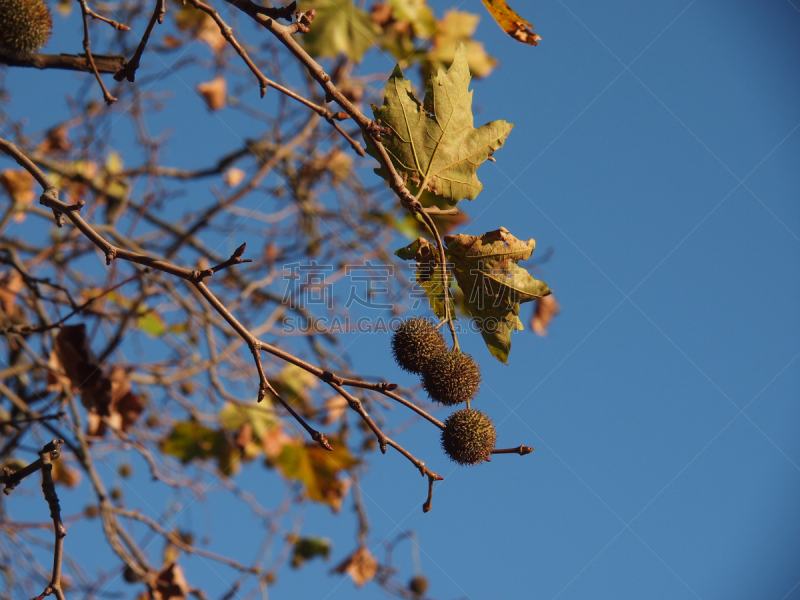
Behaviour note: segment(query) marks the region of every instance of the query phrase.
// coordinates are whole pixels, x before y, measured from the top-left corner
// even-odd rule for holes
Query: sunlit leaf
[[[469,89],[470,76],[464,45],[459,43],[452,67],[446,72],[440,71],[428,80],[424,102],[420,103],[414,95],[410,81],[405,79],[399,66],[395,68],[386,85],[384,103],[379,107],[373,106],[374,116],[391,131],[381,139],[396,168],[405,179],[410,191],[416,195],[424,193],[420,199],[429,205],[439,198],[453,205],[463,199],[474,199],[483,187],[476,174],[478,166],[502,146],[513,125],[501,120],[491,122],[477,129],[473,128],[472,93]],[[375,172],[387,179],[388,174],[381,168]],[[374,157],[377,151],[368,143],[368,150]]]
[[[276,466],[286,478],[303,482],[305,494],[310,500],[330,505],[335,512],[341,508],[342,501],[350,486],[350,480],[340,478],[339,473],[358,464],[358,460],[351,455],[346,445],[340,438],[330,438],[330,443],[333,448],[332,452],[324,450],[316,442],[286,444],[275,461]]]
[[[531,328],[538,336],[546,336],[549,325],[553,318],[560,312],[560,307],[553,294],[539,298],[536,302],[535,310],[531,319]]]
[[[492,355],[506,364],[511,346],[511,331],[524,329],[519,317],[520,304],[551,294],[546,283],[535,279],[517,262],[529,259],[535,247],[535,240],[520,241],[503,228],[478,236],[462,235],[445,237],[445,254],[449,271],[455,279],[463,295],[462,301],[477,325]],[[423,238],[419,239],[394,253],[402,259],[417,261],[418,280],[427,293],[433,310],[440,318],[444,318],[441,279],[441,263],[437,252],[433,245]],[[427,274],[432,274],[429,281],[424,280]],[[452,315],[455,306],[451,304]]]
[[[214,111],[218,111],[224,108],[226,104],[227,85],[224,76],[219,76],[212,80],[198,84],[197,89],[198,93],[203,97],[209,110]]]
[[[497,65],[497,60],[486,52],[482,43],[472,39],[480,19],[479,15],[455,10],[451,10],[446,13],[445,17],[438,25],[433,36],[431,49],[427,56],[430,70],[434,73],[443,68],[449,67],[455,59],[456,47],[459,42],[463,43],[470,72],[474,77],[481,78],[488,76]]]
[[[52,472],[52,478],[55,483],[59,483],[71,488],[78,486],[81,480],[81,472],[67,464],[66,460],[63,457],[52,462],[53,467]]]
[[[532,32],[533,26],[531,23],[524,19],[508,6],[505,0],[481,0],[497,23],[504,31],[515,39],[526,44],[536,46],[542,37]]]
[[[292,406],[297,411],[307,416],[313,416],[316,411],[311,402],[310,392],[318,387],[319,381],[316,377],[304,369],[292,364],[288,364],[274,377],[270,378],[271,383],[282,399]]]
[[[348,574],[359,588],[374,578],[377,573],[378,567],[378,562],[365,546],[361,546],[351,555],[336,567],[334,571],[339,573]]]
[[[360,62],[365,52],[370,49],[377,40],[378,28],[367,13],[356,6],[352,0],[313,0],[299,3],[298,8],[304,11],[312,9],[316,10],[316,16],[310,26],[310,32],[301,37],[302,43],[311,56],[335,58],[342,53],[353,61]]]
[[[437,24],[432,10],[427,4],[426,0],[389,0],[388,4],[391,8],[392,18],[397,21],[409,23],[414,33],[417,37],[424,38],[433,34],[437,28]]]
[[[491,353],[501,362],[506,363],[511,346],[510,333],[523,327],[518,315],[520,304],[552,293],[546,284],[535,279],[517,262],[529,259],[535,247],[535,240],[522,241],[510,234],[507,229],[501,228],[480,236],[462,235],[445,237],[447,260],[453,264],[453,273],[466,298],[467,305]]]
[[[35,190],[36,182],[32,175],[25,170],[19,169],[5,169],[0,174],[0,185],[13,201],[14,205],[13,209],[17,213],[15,217],[15,222],[21,222],[25,216],[25,207],[33,202],[37,196]]]
[[[161,337],[167,330],[167,326],[163,318],[158,313],[153,310],[146,310],[137,318],[137,327],[152,337]]]
[[[219,413],[220,426],[225,430],[237,434],[236,443],[243,450],[245,459],[251,459],[259,455],[264,451],[262,439],[268,430],[275,426],[277,420],[269,399],[265,398],[261,403],[246,404],[227,402]]]

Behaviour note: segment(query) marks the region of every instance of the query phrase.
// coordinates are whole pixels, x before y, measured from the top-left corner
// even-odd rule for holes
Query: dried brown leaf
[[[189,590],[189,588],[182,570],[180,566],[175,563],[170,563],[156,576],[156,587],[150,589],[150,595],[153,600],[186,600]]]
[[[165,34],[162,38],[162,43],[165,47],[169,49],[173,49],[178,48],[182,46],[184,42],[180,38],[173,36],[169,34]]]
[[[67,126],[62,124],[55,127],[48,132],[47,136],[39,145],[37,149],[38,151],[46,154],[50,154],[69,151],[72,147],[72,145],[68,138],[69,130]]]
[[[210,81],[202,83],[197,86],[197,91],[204,99],[208,107],[212,111],[218,111],[224,108],[226,104],[226,100],[227,86],[225,78],[221,75]]]
[[[332,570],[338,573],[347,574],[351,577],[356,585],[360,587],[374,578],[377,573],[378,567],[378,562],[365,546],[361,546],[352,554],[336,567]]]
[[[536,306],[530,324],[532,330],[539,336],[545,336],[549,325],[552,320],[560,311],[559,305],[553,294],[539,298],[536,302]]]
[[[16,270],[12,270],[4,274],[0,281],[0,308],[7,317],[12,318],[16,312],[16,308],[15,303],[19,293],[24,288],[24,281],[22,275]]]
[[[327,427],[339,420],[345,413],[348,403],[342,396],[334,396],[326,401],[324,404],[324,409],[327,413],[323,422]]]
[[[67,464],[62,455],[61,459],[53,461],[52,477],[54,482],[62,484],[70,488],[78,486],[81,480],[81,471],[71,467]]]
[[[32,203],[36,197],[34,189],[36,182],[32,175],[26,171],[21,169],[5,169],[0,174],[0,184],[15,204],[16,213],[15,218],[15,222],[21,222],[25,218],[24,207]]]
[[[207,44],[215,54],[219,54],[226,45],[227,41],[221,33],[218,26],[210,16],[208,16],[203,20],[198,33],[197,38]]]

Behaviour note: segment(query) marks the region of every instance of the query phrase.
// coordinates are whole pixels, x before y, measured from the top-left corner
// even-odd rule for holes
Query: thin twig
[[[534,451],[533,447],[521,445],[522,446],[512,448],[500,449],[496,449],[492,451],[492,454],[517,454],[521,456],[527,455]]]
[[[115,30],[120,31],[129,31],[130,27],[122,23],[106,17],[99,14],[93,11],[84,0],[83,1],[79,0],[82,4],[85,4],[85,14],[93,18],[104,22],[112,26]]]
[[[41,596],[54,594],[58,600],[64,600],[64,595],[61,586],[61,575],[64,539],[67,533],[61,519],[60,505],[52,476],[53,465],[51,461],[59,457],[63,440],[55,439],[43,447],[39,455],[42,462],[42,489],[50,510],[50,515],[53,521],[55,536],[53,565],[51,581]]]
[[[114,78],[117,82],[126,79],[130,82],[134,82],[135,78],[135,74],[140,64],[141,57],[149,39],[149,37],[156,23],[162,24],[164,19],[165,11],[165,4],[164,0],[156,0],[156,6],[138,47],[130,61],[115,73]]]
[[[90,48],[91,43],[90,38],[88,20],[90,14],[95,18],[100,17],[92,12],[86,3],[86,0],[78,0],[81,8],[84,34],[83,41],[83,47],[92,70],[102,90],[104,100],[109,106],[118,100],[110,94],[102,80],[95,64]]]

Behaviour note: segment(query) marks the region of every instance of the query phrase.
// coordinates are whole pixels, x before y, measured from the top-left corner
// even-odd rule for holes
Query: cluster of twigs
[[[317,366],[259,338],[259,331],[242,323],[234,314],[232,303],[224,301],[208,285],[224,275],[241,280],[235,268],[247,262],[244,243],[227,258],[217,257],[195,235],[210,222],[211,217],[232,208],[238,198],[251,189],[293,149],[294,140],[276,149],[252,143],[242,151],[223,157],[215,167],[191,174],[150,164],[146,170],[148,176],[192,178],[218,173],[246,153],[275,158],[262,161],[262,168],[241,194],[217,203],[196,221],[195,226],[182,230],[150,213],[144,205],[137,208],[131,199],[118,199],[138,210],[138,216],[178,238],[160,258],[152,255],[112,228],[103,230],[82,216],[85,201],[66,202],[60,197],[59,188],[41,167],[54,170],[100,194],[110,194],[102,180],[72,171],[42,153],[23,151],[10,141],[0,139],[0,149],[33,176],[43,191],[38,203],[50,211],[59,227],[67,220],[104,255],[107,265],[113,266],[118,259],[143,266],[135,275],[103,293],[157,271],[186,282],[230,328],[250,351],[259,381],[258,401],[270,394],[322,448],[331,449],[328,438],[309,423],[271,384],[261,360],[264,352],[308,372],[341,396],[374,436],[382,453],[390,446],[406,458],[427,479],[428,493],[422,509],[427,512],[432,506],[433,482],[443,478],[396,441],[372,418],[356,390],[366,390],[391,399],[441,429],[445,425],[419,405],[397,393],[395,383],[369,381],[342,375],[326,367]],[[400,206],[422,220],[435,238],[446,283],[444,246],[433,216],[458,214],[453,210],[426,209],[407,189],[380,140],[389,132],[367,116],[346,96],[318,62],[311,57],[294,37],[313,28],[314,11],[297,11],[295,3],[279,8],[267,8],[247,0],[225,0],[266,30],[298,61],[320,88],[327,103],[335,102],[341,109],[333,111],[265,75],[215,8],[198,0],[187,0],[190,5],[212,18],[224,38],[256,78],[262,97],[270,87],[304,106],[329,123],[356,153],[365,157],[364,148],[340,124],[347,119],[355,123],[388,175],[389,186]],[[100,501],[99,510],[110,545],[137,579],[156,587],[156,572],[119,522],[119,518],[140,520],[184,551],[201,554],[263,579],[268,572],[199,550],[143,514],[114,507],[93,463],[75,399],[67,398],[71,411],[74,443],[64,442],[87,472]],[[151,18],[136,50],[128,61],[119,56],[95,56],[90,49],[89,18],[102,20],[118,30],[127,30],[128,26],[93,12],[85,0],[79,0],[83,22],[83,56],[33,55],[24,59],[3,57],[2,62],[11,65],[91,71],[96,77],[108,106],[117,101],[104,84],[101,73],[114,73],[114,80],[134,82],[147,44],[156,24],[163,22],[166,9],[165,0],[157,0]],[[46,494],[56,529],[56,561],[50,586],[44,591],[63,598],[59,579],[64,529],[57,511],[58,503],[49,475],[50,460],[57,457],[61,442],[56,449],[45,447],[36,463],[23,472],[4,474],[3,480],[10,488],[28,473],[42,468]],[[99,296],[78,304],[71,300],[71,311],[63,318],[33,327],[6,327],[4,333],[37,366],[49,373],[52,369],[25,341],[26,336],[58,328],[71,316],[84,312]],[[22,415],[20,419],[37,420],[54,433],[61,429],[47,422],[48,417],[35,411],[11,389],[0,383],[0,392],[7,396]],[[210,267],[191,269],[181,266],[170,258],[185,244],[218,264]],[[136,444],[117,428],[115,435],[135,445],[151,466],[154,477],[170,482],[169,476],[162,473],[144,445]],[[219,362],[219,354],[209,338],[211,382],[221,396],[228,396],[214,367]],[[129,314],[100,358],[101,362],[120,343]],[[532,448],[522,446],[494,451],[500,453],[528,454]],[[316,116],[297,137],[297,144],[307,138],[316,123]],[[140,376],[140,381],[164,382],[165,378]],[[446,321],[457,345],[451,315],[447,315]],[[222,353],[229,356],[238,344],[233,342]],[[449,310],[450,303],[446,297],[443,305]],[[20,265],[18,270],[32,280]]]

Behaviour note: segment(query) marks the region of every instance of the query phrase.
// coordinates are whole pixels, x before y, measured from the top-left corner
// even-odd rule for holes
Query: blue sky
[[[464,232],[476,235],[506,225],[519,239],[536,238],[538,250],[555,249],[542,273],[563,308],[545,339],[526,331],[515,333],[508,367],[496,362],[475,333],[459,341],[482,365],[484,385],[474,406],[488,412],[498,426],[500,446],[533,445],[536,451],[528,457],[500,456],[477,468],[457,468],[442,457],[435,432],[420,422],[396,437],[446,477],[436,488],[433,511],[423,515],[424,483],[396,452],[374,457],[360,484],[372,521],[371,548],[381,555],[381,543],[410,528],[417,532],[421,564],[435,598],[765,599],[800,600],[800,402],[800,278],[800,4],[793,0],[715,1],[516,2],[513,6],[532,21],[543,39],[538,48],[522,47],[503,34],[475,0],[461,7],[484,15],[477,36],[501,65],[487,80],[473,82],[477,124],[502,117],[516,124],[505,146],[479,172],[485,191],[465,208],[472,218]],[[303,530],[335,540],[333,560],[282,573],[271,598],[352,598],[352,582],[325,573],[355,548],[350,511],[333,520],[325,508],[308,506]],[[233,146],[249,132],[235,131],[241,119],[225,111],[212,118],[189,89],[166,77],[160,84],[185,105],[182,148],[210,143]],[[361,335],[347,341],[347,351],[365,373],[379,373],[406,386],[416,383],[391,363],[388,336]],[[260,539],[248,539],[248,515],[228,513],[212,499],[213,529],[233,532],[219,548],[224,552],[258,547]],[[215,586],[231,573],[194,558],[187,563],[196,577]],[[47,106],[22,89],[9,111],[35,119]],[[34,89],[44,73],[9,72],[8,82]],[[395,553],[400,565],[412,573],[407,544]],[[375,53],[367,64],[388,73],[392,65]],[[257,487],[264,471],[246,471],[244,481]],[[194,117],[205,119],[202,130],[190,127]],[[452,4],[433,2],[438,16]]]

